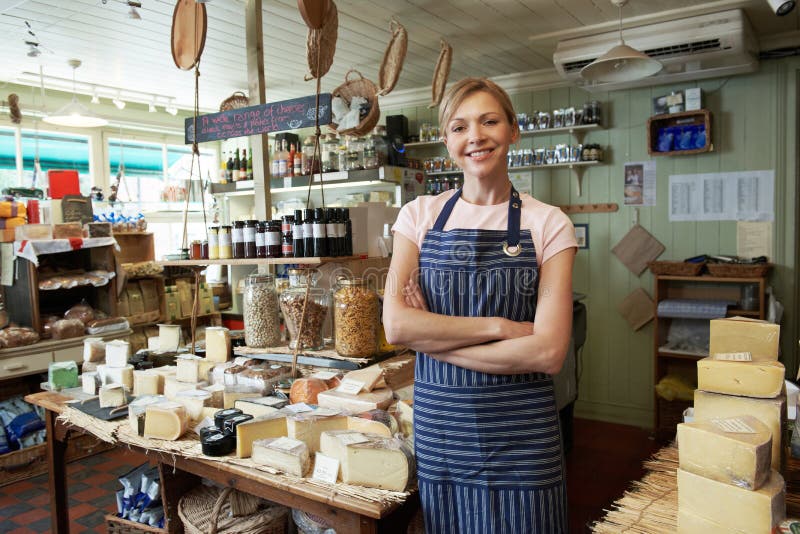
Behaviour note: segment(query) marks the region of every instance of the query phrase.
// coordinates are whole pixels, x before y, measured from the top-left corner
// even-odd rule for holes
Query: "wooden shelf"
[[[342,262],[363,259],[367,259],[360,256],[343,256],[341,257],[321,257],[285,258],[247,258],[227,259],[211,260],[207,259],[199,260],[176,260],[158,261],[159,265],[174,267],[200,267],[210,265],[284,265],[289,264],[312,265],[318,265],[335,262]]]
[[[759,283],[762,279],[762,277],[717,277],[708,275],[692,276],[670,275],[656,275],[659,280],[696,282],[727,283]]]
[[[713,151],[711,120],[711,112],[707,110],[694,110],[677,113],[658,115],[649,118],[647,122],[647,140],[648,154],[652,156],[662,156],[691,155]],[[680,149],[665,151],[658,151],[659,139],[659,133],[662,129],[673,127],[679,128],[684,126],[703,126],[705,135],[705,144],[701,147],[689,149]]]
[[[556,128],[552,128],[537,130],[520,130],[520,137],[566,134],[571,134],[581,137],[586,133],[594,130],[598,130],[602,128],[601,124],[585,124],[566,127]],[[440,139],[435,141],[410,142],[403,145],[407,148],[429,147],[436,146],[444,146]]]
[[[658,356],[667,358],[680,359],[697,360],[708,357],[710,355],[707,353],[696,353],[687,351],[671,350],[662,348],[658,348]]]

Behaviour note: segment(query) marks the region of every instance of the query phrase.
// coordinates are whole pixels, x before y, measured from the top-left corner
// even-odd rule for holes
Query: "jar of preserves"
[[[244,258],[244,221],[234,221],[231,234],[232,236],[233,258]]]
[[[256,226],[256,256],[259,258],[266,258],[267,256],[266,238],[267,224],[263,221],[259,221]]]
[[[369,288],[365,280],[361,278],[340,278],[335,287],[333,296],[335,335],[335,350],[340,356],[363,358],[373,356],[377,351],[379,316],[379,299],[377,293]]]
[[[244,222],[243,235],[244,258],[257,258],[256,237],[256,220],[248,220]]]
[[[190,245],[190,259],[194,260],[198,260],[203,259],[202,254],[201,240],[193,240]]]
[[[276,290],[274,277],[269,274],[253,273],[246,278],[243,299],[243,311],[245,342],[247,346],[261,348],[280,345],[281,338],[280,329],[278,294]]]
[[[219,228],[218,239],[218,248],[219,250],[218,259],[229,259],[233,258],[232,249],[232,226],[224,225]]]
[[[320,350],[324,347],[324,342],[322,330],[330,305],[330,298],[327,291],[314,286],[316,270],[292,269],[289,272],[289,287],[282,292],[280,298],[280,306],[290,338],[289,349],[296,349],[299,343],[299,349]]]
[[[281,221],[279,220],[266,221],[267,225],[266,238],[267,258],[278,258],[282,256],[281,251]]]
[[[219,259],[219,241],[218,236],[219,228],[215,226],[208,227],[208,259],[213,260]]]

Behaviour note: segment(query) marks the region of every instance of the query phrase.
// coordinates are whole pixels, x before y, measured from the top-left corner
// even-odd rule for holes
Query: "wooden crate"
[[[647,120],[647,138],[648,154],[652,156],[690,155],[713,151],[712,135],[711,112],[707,110],[697,110],[670,114],[656,115]],[[658,139],[659,131],[663,128],[674,126],[685,126],[688,125],[703,125],[705,129],[705,145],[702,147],[683,150],[679,150],[661,151],[657,150],[658,146]]]
[[[131,263],[155,260],[154,237],[153,233],[149,232],[142,232],[120,233],[115,232],[113,235],[120,247],[120,251],[116,252],[117,260],[120,263]]]

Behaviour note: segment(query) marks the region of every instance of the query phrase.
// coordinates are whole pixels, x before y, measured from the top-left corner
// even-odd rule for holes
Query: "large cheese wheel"
[[[300,378],[293,382],[290,392],[290,400],[292,404],[301,403],[314,404],[318,404],[318,394],[329,389],[327,383],[321,379],[311,378]]]

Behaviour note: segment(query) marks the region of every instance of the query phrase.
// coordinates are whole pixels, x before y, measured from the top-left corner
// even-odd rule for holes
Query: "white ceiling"
[[[335,0],[339,13],[339,33],[334,63],[321,85],[328,92],[341,83],[347,70],[355,67],[374,82],[390,35],[389,24],[393,16],[405,26],[409,36],[408,53],[395,93],[430,86],[441,37],[451,44],[454,51],[450,81],[466,76],[497,76],[552,68],[552,54],[559,39],[615,30],[618,11],[608,0]],[[40,64],[47,89],[72,89],[72,71],[66,60],[76,57],[84,62],[76,74],[79,92],[91,93],[91,83],[123,90],[122,97],[142,101],[158,94],[160,106],[171,96],[181,108],[192,108],[195,74],[175,68],[170,51],[170,29],[175,0],[142,0],[141,21],[127,18],[128,6],[124,0],[0,0],[0,30],[5,44],[0,49],[0,89],[3,82],[38,86]],[[214,109],[234,91],[247,89],[244,22],[245,0],[211,0],[206,4],[208,16],[207,38],[200,66],[200,104],[203,109]],[[263,27],[268,101],[313,94],[315,84],[302,80],[306,72],[306,28],[298,12],[296,0],[263,0]],[[778,43],[800,45],[800,8],[783,18],[772,14],[765,0],[719,0],[708,2],[693,0],[631,0],[622,10],[624,27],[734,8],[743,8],[764,48]],[[42,54],[37,58],[28,57],[27,40],[38,41]],[[29,22],[35,36],[30,35],[24,21]]]

